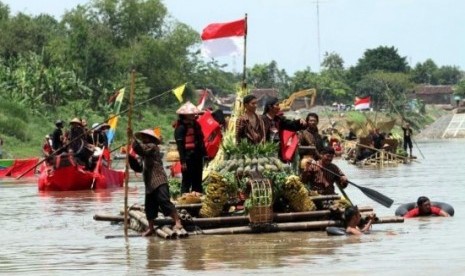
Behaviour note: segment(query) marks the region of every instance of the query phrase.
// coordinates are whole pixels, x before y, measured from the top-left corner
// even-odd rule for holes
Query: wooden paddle
[[[394,201],[390,198],[372,189],[358,185],[351,181],[348,181],[348,183],[356,187],[357,188],[368,197],[382,205],[388,208],[390,208]],[[314,164],[326,171],[338,177],[342,177],[342,176],[320,165],[316,162],[312,162],[312,164]],[[346,196],[342,189],[338,186],[340,189],[344,196]]]

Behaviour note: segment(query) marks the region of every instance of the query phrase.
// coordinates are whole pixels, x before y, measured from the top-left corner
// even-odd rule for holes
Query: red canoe
[[[59,166],[46,165],[44,161],[42,165],[38,181],[38,187],[39,191],[70,191],[77,190],[100,189],[105,189],[123,187],[125,177],[124,171],[114,170],[101,165],[102,160],[100,159],[94,171],[85,170],[83,166],[77,164],[73,161],[69,162],[64,162]]]

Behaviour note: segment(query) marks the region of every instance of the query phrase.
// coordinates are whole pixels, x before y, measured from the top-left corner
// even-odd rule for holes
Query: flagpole
[[[126,238],[128,234],[128,194],[129,172],[129,151],[132,142],[132,138],[129,134],[127,137],[127,149],[125,163],[125,174],[124,197],[124,234]],[[131,88],[129,101],[128,122],[127,126],[128,130],[132,128],[132,112],[134,99],[135,81],[135,68],[131,72]]]
[[[242,89],[245,90],[247,89],[246,72],[246,64],[247,44],[247,35],[248,29],[247,16],[247,12],[245,15],[245,26],[244,39],[244,43],[243,62],[243,66],[242,85]]]

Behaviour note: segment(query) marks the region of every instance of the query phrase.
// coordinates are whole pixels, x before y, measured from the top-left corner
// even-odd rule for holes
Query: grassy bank
[[[58,119],[65,121],[65,128],[69,127],[67,122],[77,116],[68,111],[66,107],[60,108],[60,112],[56,114],[50,114],[46,116],[35,114],[30,114],[18,104],[0,103],[0,137],[4,140],[3,151],[3,158],[24,158],[36,156],[41,156],[41,147],[43,143],[45,135],[52,133],[55,128],[54,122]],[[172,139],[173,135],[172,123],[176,118],[175,109],[147,109],[145,110],[137,110],[133,113],[132,122],[134,131],[142,129],[160,127],[165,141]],[[127,114],[123,114],[119,120],[113,145],[116,147],[126,143]],[[90,111],[81,117],[86,119],[90,127],[94,123],[100,123],[109,118]]]

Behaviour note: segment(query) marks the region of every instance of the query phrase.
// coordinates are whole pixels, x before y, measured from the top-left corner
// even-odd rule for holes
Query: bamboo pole
[[[158,236],[165,239],[169,239],[171,238],[169,234],[164,231],[160,228],[156,228],[155,231],[155,232],[157,235]]]
[[[244,40],[244,44],[243,61],[243,65],[242,84],[242,90],[246,90],[247,89],[246,70],[246,63],[247,45],[247,39],[248,25],[247,21],[248,21],[247,13],[246,12],[244,19],[245,17],[245,27]]]
[[[283,223],[271,224],[266,228],[266,232],[289,231],[319,230],[329,226],[339,226],[342,224],[338,221],[324,220],[326,221],[302,222],[297,222]],[[202,234],[208,235],[231,234],[240,234],[255,233],[258,231],[252,227],[248,226],[239,226],[241,227],[218,228],[216,229],[202,230]]]
[[[250,223],[249,217],[246,214],[241,216],[222,217],[206,218],[192,218],[192,220],[182,221],[184,226],[196,226],[204,229],[231,226],[244,226]],[[281,222],[304,221],[321,219],[331,215],[331,210],[321,210],[319,211],[298,212],[284,213],[275,213],[273,216],[273,222]],[[146,227],[148,227],[148,222],[143,212],[134,210],[130,210],[128,215],[137,220]],[[154,224],[158,226],[169,225],[173,225],[174,221],[169,217],[159,219],[155,219]],[[368,206],[360,206],[359,209],[360,213],[367,212],[373,212],[373,208]]]
[[[176,238],[176,233],[166,225],[165,225],[160,228],[160,229],[167,234],[168,234],[169,238]]]
[[[404,217],[396,216],[390,216],[386,217],[381,217],[377,219],[379,220],[374,221],[373,224],[378,224],[395,223],[403,223],[404,221]]]
[[[144,213],[140,211],[132,210],[130,210],[127,212],[130,217],[140,222],[146,229],[148,226],[148,221]]]
[[[322,230],[328,227],[333,226],[340,227],[343,225],[343,221],[328,220],[324,220],[322,221],[303,222],[299,222],[277,223],[268,225],[268,227],[263,228],[264,232],[292,231],[297,231]],[[201,233],[207,235],[235,234],[242,234],[255,233],[258,231],[252,227],[248,226],[240,226],[238,227],[230,227],[202,230]],[[373,224],[396,223],[402,223],[405,219],[402,217],[398,217],[394,216],[392,217],[388,217],[380,218]]]
[[[126,154],[125,165],[125,174],[124,197],[124,233],[127,237],[128,231],[128,194],[129,172],[129,154]],[[129,104],[128,118],[128,122],[127,126],[128,132],[132,129],[132,112],[134,100],[135,80],[135,71],[134,68],[131,72],[131,86]],[[132,137],[128,133],[127,140],[127,149],[129,149],[131,145],[132,141]]]
[[[100,214],[95,214],[93,218],[94,220],[98,221],[102,221],[119,222],[124,222],[124,216],[118,215]]]

